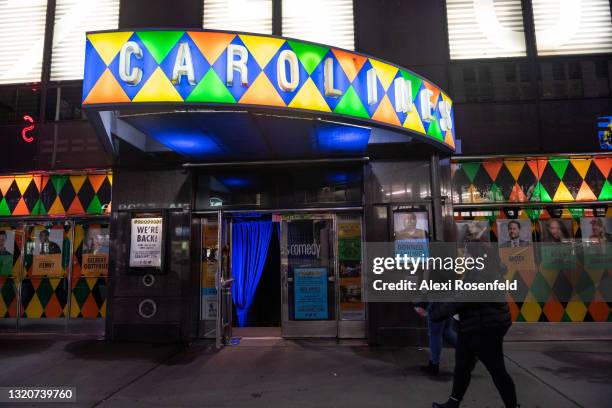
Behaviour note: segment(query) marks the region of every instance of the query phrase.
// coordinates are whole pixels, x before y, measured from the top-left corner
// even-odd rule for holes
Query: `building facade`
[[[362,337],[372,344],[423,343],[424,323],[406,303],[363,303],[360,242],[392,242],[402,222],[413,215],[430,241],[456,241],[469,221],[485,221],[488,239],[496,242],[502,220],[517,219],[529,224],[533,241],[541,240],[550,219],[564,220],[573,240],[584,237],[583,229],[595,217],[608,225],[612,159],[605,134],[612,111],[612,37],[609,0],[584,0],[570,9],[566,2],[519,0],[507,2],[407,1],[387,0],[318,2],[315,15],[295,1],[98,1],[94,9],[60,0],[38,1],[36,7],[3,6],[0,19],[39,22],[29,26],[36,41],[28,43],[15,27],[4,24],[3,41],[20,42],[31,54],[3,54],[1,133],[9,146],[0,169],[0,224],[13,248],[10,266],[0,275],[0,313],[6,330],[37,330],[41,327],[105,330],[108,339],[172,341],[211,336],[221,343],[231,338],[233,325],[279,326],[282,336]],[[526,289],[509,301],[514,320],[528,322],[609,321],[610,307],[597,288],[608,269],[540,267],[535,277],[519,276]],[[249,282],[238,282],[240,238],[253,232],[267,236],[257,292],[247,290]],[[162,256],[151,265],[138,265],[129,247],[137,224],[161,220],[164,229],[159,236]],[[579,15],[560,37],[558,27],[568,15]],[[320,298],[301,298],[300,289],[316,291]],[[47,241],[59,246],[59,254],[47,249],[41,244]],[[278,59],[285,58],[285,77],[279,69]],[[246,64],[228,68],[231,59]],[[576,296],[559,301],[568,290]],[[299,80],[293,85],[293,63]]]

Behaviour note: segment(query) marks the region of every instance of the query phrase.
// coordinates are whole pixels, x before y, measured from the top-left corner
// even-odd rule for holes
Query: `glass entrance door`
[[[338,333],[336,296],[337,268],[335,245],[335,224],[333,215],[325,214],[318,215],[306,214],[281,216],[281,285],[282,291],[281,332],[284,337],[337,337]]]

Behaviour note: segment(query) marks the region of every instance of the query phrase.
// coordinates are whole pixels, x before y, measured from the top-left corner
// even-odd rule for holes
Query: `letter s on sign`
[[[35,139],[32,137],[27,136],[27,133],[35,128],[34,121],[29,115],[24,115],[23,118],[25,121],[30,123],[31,124],[26,126],[22,129],[21,133],[22,137],[25,142],[30,143]]]

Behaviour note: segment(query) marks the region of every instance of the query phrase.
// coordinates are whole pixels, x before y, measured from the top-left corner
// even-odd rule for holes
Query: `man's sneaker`
[[[460,401],[457,400],[452,397],[450,397],[448,401],[445,403],[435,403],[435,401],[432,405],[432,408],[459,408]]]

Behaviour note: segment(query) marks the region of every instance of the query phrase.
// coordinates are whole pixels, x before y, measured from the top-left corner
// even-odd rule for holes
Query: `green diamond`
[[[236,101],[225,85],[213,69],[210,69],[186,99],[187,102],[206,102],[229,103],[235,103]]]
[[[467,162],[461,164],[461,167],[464,172],[472,184],[474,180],[476,174],[480,168],[481,164],[481,162]]]
[[[183,31],[147,31],[143,32],[137,32],[138,36],[145,45],[147,49],[151,54],[157,63],[160,64],[184,33]]]
[[[325,55],[329,50],[329,48],[313,44],[299,42],[289,41],[288,42],[291,47],[295,52],[298,58],[310,76],[314,70],[321,61]]]
[[[351,84],[347,90],[342,98],[334,110],[334,113],[342,114],[364,118],[369,119],[369,115],[364,106]]]

